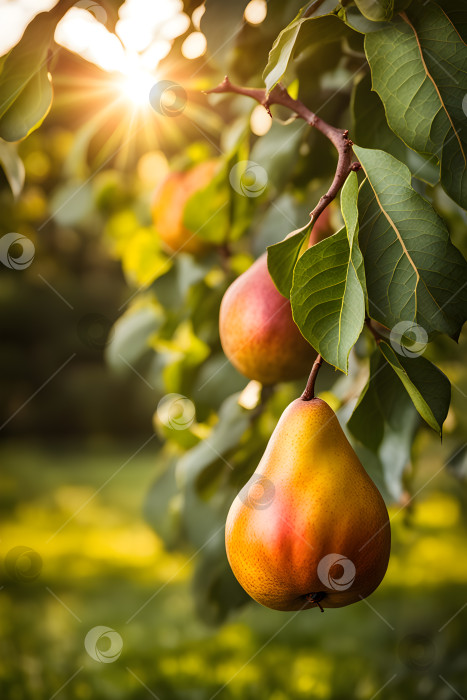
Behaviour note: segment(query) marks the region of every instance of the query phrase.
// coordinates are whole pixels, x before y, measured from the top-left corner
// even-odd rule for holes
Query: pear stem
[[[378,346],[380,343],[382,338],[381,337],[371,323],[371,319],[370,318],[366,318],[365,320],[365,324],[373,336],[375,341]]]
[[[315,381],[320,368],[323,362],[322,355],[318,354],[315,360],[311,371],[304,391],[300,398],[306,402],[315,398],[314,391],[315,385]]]
[[[311,593],[306,596],[307,601],[315,604],[320,608],[321,612],[325,612],[321,604],[321,601],[326,597],[326,593],[322,592],[318,592],[316,593]]]

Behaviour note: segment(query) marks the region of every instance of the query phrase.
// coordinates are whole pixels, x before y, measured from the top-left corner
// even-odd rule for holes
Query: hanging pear
[[[209,184],[218,168],[218,162],[214,160],[209,160],[197,164],[187,171],[169,173],[156,189],[154,193],[151,205],[151,211],[154,224],[161,241],[169,252],[187,252],[196,256],[204,253],[213,245],[202,239],[194,232],[185,227],[183,221],[184,209],[190,197]]]
[[[346,606],[369,596],[383,580],[388,564],[390,549],[390,529],[387,509],[378,490],[364,469],[342,430],[335,414],[328,404],[317,398],[306,400],[300,398],[291,403],[280,418],[257,469],[233,502],[226,522],[226,550],[232,570],[241,585],[254,600],[269,608],[287,611],[318,607],[322,609]]]
[[[232,283],[224,295],[220,309],[219,328],[221,343],[227,357],[240,373],[263,384],[271,384],[300,378],[308,373],[313,362],[316,357],[316,353],[300,332],[293,319],[289,300],[282,296],[275,286],[267,268],[267,254],[262,254],[252,266]],[[331,234],[329,210],[325,210],[313,227],[310,235],[309,246],[316,243]]]
[[[301,334],[292,317],[290,302],[279,293],[272,280],[267,267],[267,255],[263,254],[250,268],[236,279],[227,290],[223,298],[220,309],[219,328],[221,343],[226,356],[239,372],[264,384],[271,384],[303,377],[309,370],[316,356],[316,352]]]

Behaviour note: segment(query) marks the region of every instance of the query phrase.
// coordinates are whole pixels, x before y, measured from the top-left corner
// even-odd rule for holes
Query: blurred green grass
[[[389,571],[380,589],[367,601],[342,609],[289,614],[266,610],[253,603],[219,629],[206,627],[196,618],[190,593],[190,556],[165,552],[157,537],[142,519],[142,503],[157,470],[152,441],[116,473],[140,446],[129,444],[67,444],[57,447],[10,442],[1,447],[1,588],[0,697],[15,700],[111,698],[209,700],[214,697],[279,700],[306,698],[433,698],[441,700],[462,696],[467,686],[465,655],[461,646],[467,621],[466,588],[465,526],[459,501],[450,493],[450,479],[442,473],[428,485],[410,510],[393,509],[393,549]],[[83,642],[88,631],[99,624],[114,628],[124,641],[121,656],[112,663],[98,663],[86,653]],[[4,568],[5,555],[16,546],[28,546],[39,553],[44,563],[39,577],[31,582],[14,581]]]

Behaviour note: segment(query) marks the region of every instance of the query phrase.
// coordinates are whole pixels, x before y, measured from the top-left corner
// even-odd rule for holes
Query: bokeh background
[[[211,3],[203,27],[202,8],[197,2],[127,0],[119,10],[119,3],[77,3],[58,24],[53,62],[54,104],[42,126],[14,147],[25,168],[24,188],[14,196],[4,173],[0,173],[1,234],[15,231],[34,241],[35,259],[25,270],[0,269],[0,439],[1,487],[0,696],[9,700],[113,698],[208,700],[226,698],[285,700],[304,698],[463,698],[467,690],[466,626],[467,622],[466,493],[467,378],[465,330],[458,345],[442,339],[426,350],[453,382],[452,404],[442,440],[418,423],[404,473],[389,477],[392,453],[383,458],[361,448],[362,461],[380,486],[389,504],[393,535],[392,555],[386,580],[369,600],[348,608],[295,614],[270,611],[247,601],[226,573],[225,554],[216,539],[212,550],[208,540],[231,497],[255,467],[280,411],[300,390],[301,382],[277,387],[257,423],[242,433],[241,455],[230,445],[212,461],[191,452],[215,427],[221,403],[248,385],[223,359],[217,337],[217,308],[224,289],[266,247],[300,224],[335,165],[327,144],[294,125],[274,127],[248,100],[208,100],[200,91],[217,83],[226,65],[237,80],[259,83],[271,43],[302,3],[248,3]],[[215,157],[239,157],[234,148],[264,165],[269,182],[265,194],[243,209],[233,202],[241,221],[228,266],[221,245],[203,262],[181,252],[174,260],[162,250],[149,213],[152,193],[169,171]],[[320,66],[316,80],[304,81],[302,99],[322,104],[327,118],[349,124],[352,62],[337,64],[332,42],[318,59],[305,53],[297,68],[298,76],[310,76],[310,66]],[[354,353],[349,381],[325,368],[318,387],[346,421],[365,372],[366,345],[363,340]],[[55,2],[0,2],[1,54],[16,44],[33,15],[54,7]],[[159,401],[169,392],[180,392],[196,405],[196,425],[175,434],[156,417]],[[168,117],[147,104],[148,87],[160,78],[180,83],[189,99],[183,114]],[[466,217],[439,189],[417,183],[446,218],[456,245],[467,251]],[[172,484],[172,465],[188,454],[197,477],[197,502]],[[97,626],[112,628],[117,637],[95,639],[94,658],[85,648],[86,635]],[[228,485],[219,469],[227,458],[237,467]],[[210,510],[216,490],[225,496],[218,510]],[[204,382],[215,373],[217,377],[203,394]],[[215,218],[216,227],[230,224]]]

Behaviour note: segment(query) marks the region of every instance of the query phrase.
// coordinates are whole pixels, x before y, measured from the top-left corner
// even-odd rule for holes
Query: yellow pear
[[[161,240],[167,249],[172,252],[187,252],[197,255],[204,253],[213,245],[202,239],[184,226],[183,221],[184,209],[190,197],[210,183],[218,167],[218,163],[215,159],[199,163],[187,171],[170,173],[155,190],[151,205],[151,211],[154,224]]]
[[[226,550],[233,573],[250,596],[263,605],[273,609],[288,611],[313,607],[330,608],[345,606],[365,598],[375,590],[383,578],[387,568],[390,550],[390,529],[387,509],[378,490],[364,469],[342,430],[333,410],[322,399],[305,400],[301,398],[291,403],[280,418],[256,471],[232,503],[226,523]]]

